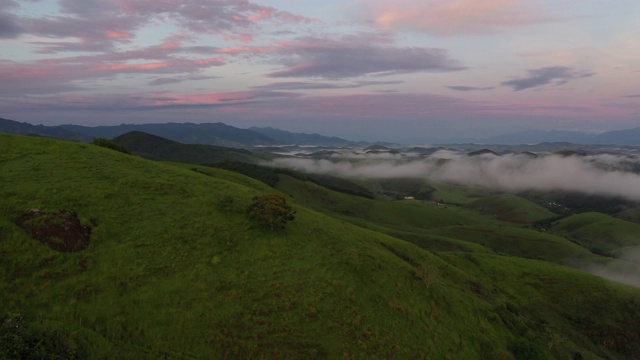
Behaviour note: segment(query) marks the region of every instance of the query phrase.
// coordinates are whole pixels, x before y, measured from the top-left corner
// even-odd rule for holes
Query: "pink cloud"
[[[133,38],[133,34],[125,32],[113,31],[109,31],[108,33],[107,31],[106,37],[109,39],[129,39]]]
[[[187,106],[194,106],[232,104],[236,104],[252,102],[258,99],[281,97],[297,97],[298,95],[292,93],[288,93],[265,91],[241,91],[237,92],[221,92],[202,94],[185,94],[163,95],[162,99],[154,100],[148,104],[161,107],[182,105]]]
[[[415,30],[432,33],[439,36],[451,36],[463,34],[493,33],[515,27],[526,26],[549,21],[540,8],[535,6],[531,0],[453,0],[449,1],[433,0],[397,0],[393,1],[379,0],[361,0],[360,5],[363,9],[360,13],[364,20],[371,21],[382,27]]]
[[[199,68],[206,68],[212,66],[220,66],[226,64],[226,59],[221,57],[216,57],[216,58],[189,60],[175,60],[152,63],[134,64],[123,63],[113,64],[107,64],[89,68],[90,71],[104,72],[113,74],[122,73],[128,73],[167,72],[178,72],[193,71]]]
[[[159,57],[135,53],[135,56],[127,56],[108,54],[101,56],[75,57],[43,60],[25,64],[6,62],[0,63],[0,82],[14,82],[13,86],[2,89],[1,93],[8,94],[14,94],[18,97],[30,94],[41,94],[46,91],[55,93],[65,90],[79,90],[78,86],[72,85],[76,82],[89,79],[106,78],[123,73],[144,75],[149,74],[194,74],[209,67],[225,65],[227,60],[223,57],[218,57],[188,60],[168,56],[157,62],[131,63],[127,61],[139,57]],[[156,49],[150,52],[155,53]]]

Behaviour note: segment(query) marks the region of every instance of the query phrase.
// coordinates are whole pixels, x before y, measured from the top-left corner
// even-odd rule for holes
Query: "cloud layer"
[[[429,0],[398,0],[394,1],[376,0],[364,0],[359,3],[362,9],[363,18],[385,28],[406,29],[430,33],[439,36],[474,35],[501,32],[514,28],[549,22],[550,18],[544,14],[541,8],[535,6],[535,2],[523,0],[455,0],[451,1]]]
[[[565,84],[571,80],[589,77],[595,75],[592,73],[587,71],[574,69],[562,66],[557,66],[553,67],[547,67],[536,69],[527,70],[528,76],[514,79],[502,82],[501,84],[512,88],[517,91],[534,88],[538,88],[547,85],[553,85],[555,86]]]
[[[365,75],[369,74],[384,75],[418,72],[444,72],[464,70],[464,67],[457,61],[450,58],[444,49],[417,47],[398,47],[393,44],[393,39],[386,34],[376,33],[361,34],[342,36],[337,39],[312,37],[300,38],[290,42],[282,42],[277,45],[275,52],[284,57],[285,69],[267,74],[272,77],[314,77],[338,79]]]
[[[640,169],[640,159],[612,156],[592,156],[582,157],[572,156],[566,157],[554,155],[533,158],[527,155],[485,156],[461,156],[456,158],[446,153],[447,161],[436,161],[439,156],[436,152],[431,159],[410,161],[398,156],[381,158],[371,157],[366,161],[351,162],[347,161],[312,160],[299,158],[289,159],[277,159],[273,161],[273,166],[283,166],[306,171],[354,177],[388,178],[415,177],[484,187],[499,190],[513,192],[528,190],[560,190],[619,197],[640,202],[640,174],[629,169]]]

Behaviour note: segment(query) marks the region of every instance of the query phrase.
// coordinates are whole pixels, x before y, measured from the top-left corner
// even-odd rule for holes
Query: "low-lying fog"
[[[440,150],[429,156],[409,156],[390,152],[334,154],[328,158],[318,159],[303,157],[284,158],[276,159],[269,163],[272,166],[285,167],[315,173],[323,173],[341,176],[378,178],[417,177],[468,185],[476,185],[503,191],[544,190],[562,190],[621,197],[629,200],[640,201],[640,158],[636,157],[603,154],[599,155],[537,155],[530,153],[512,154],[499,156],[489,153],[471,156],[448,150]]]
[[[594,265],[583,267],[582,270],[604,278],[640,288],[640,247],[625,250],[625,251],[617,257],[622,260],[608,267],[601,265]]]

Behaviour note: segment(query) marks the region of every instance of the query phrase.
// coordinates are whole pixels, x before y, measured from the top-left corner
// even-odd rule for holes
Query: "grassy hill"
[[[455,226],[432,230],[431,234],[478,244],[490,250],[495,253],[534,259],[538,259],[562,264],[577,265],[589,261],[598,261],[602,260],[585,248],[557,235],[541,233],[527,229],[507,226],[483,225],[473,226]]]
[[[501,220],[514,223],[527,224],[557,216],[557,215],[539,205],[519,196],[512,194],[500,194],[483,197],[473,201],[466,206]]]
[[[628,221],[640,224],[640,207],[636,207],[638,208],[633,208],[622,211],[616,214],[615,213],[615,217]]]
[[[153,160],[179,162],[195,164],[210,163],[231,159],[248,162],[257,161],[248,150],[209,145],[191,144],[184,144],[161,137],[138,131],[133,131],[117,137],[112,140],[134,154]]]
[[[62,125],[58,127],[86,135],[93,138],[105,138],[110,139],[134,131],[144,132],[165,138],[185,144],[201,144],[216,145],[228,147],[239,147],[259,145],[275,145],[277,141],[259,133],[246,129],[241,129],[218,122],[219,123],[202,123],[198,124],[190,123],[167,123],[145,124],[125,124],[109,126],[99,126],[91,127],[76,125]]]
[[[388,227],[400,230],[418,229],[419,230],[446,226],[466,224],[475,224],[489,220],[478,215],[472,211],[456,207],[439,206],[434,203],[426,203],[421,201],[409,200],[392,201],[377,199],[370,199],[337,192],[315,184],[310,181],[306,181],[288,176],[281,176],[280,180],[275,187],[292,198],[316,210],[349,219],[366,227]]]
[[[552,230],[569,238],[596,253],[611,255],[621,248],[628,247],[640,246],[640,224],[635,223],[620,219],[615,218],[605,214],[590,212],[573,215],[553,223]]]
[[[16,136],[0,135],[0,319],[0,358],[33,357],[46,353],[64,358],[117,359],[355,359],[366,358],[435,359],[630,359],[640,357],[640,290],[543,261],[468,252],[429,252],[402,240],[349,223],[303,206],[302,199],[288,197],[298,213],[283,232],[270,232],[255,226],[244,213],[253,196],[278,192],[253,179],[219,169],[202,172],[139,158],[92,145]],[[49,213],[62,208],[73,210],[82,224],[92,228],[88,248],[75,252],[59,252],[31,238],[14,223],[25,211],[36,208]]]
[[[587,249],[568,240],[561,236],[522,228],[522,224],[556,215],[527,200],[514,195],[495,195],[483,197],[465,206],[460,207],[431,202],[409,200],[397,201],[374,200],[355,197],[335,192],[306,181],[285,176],[277,183],[276,188],[300,202],[319,211],[331,214],[354,224],[388,234],[408,241],[428,250],[442,251],[449,250],[506,254],[520,257],[545,260],[558,263],[577,265],[586,261],[601,260]],[[482,210],[474,210],[482,204]],[[487,215],[482,217],[478,212]]]

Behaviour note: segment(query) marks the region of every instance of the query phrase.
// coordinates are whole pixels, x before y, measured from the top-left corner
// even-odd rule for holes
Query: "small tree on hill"
[[[258,223],[263,227],[272,231],[276,231],[280,229],[284,229],[287,222],[294,219],[295,210],[287,203],[285,198],[279,195],[263,195],[253,197],[252,202],[247,209],[247,213],[249,217]]]

